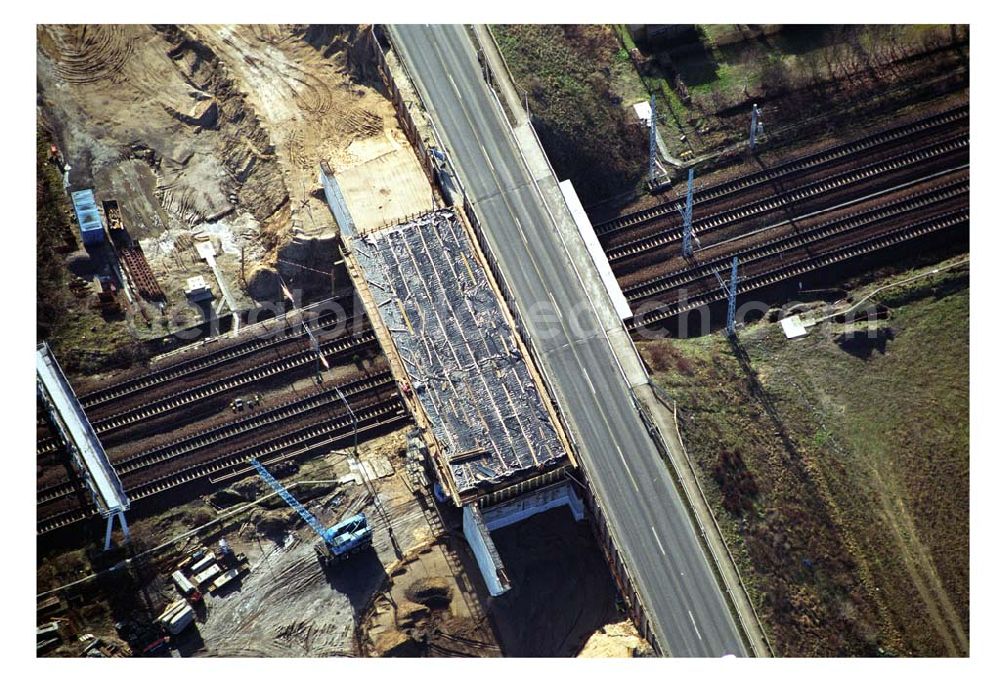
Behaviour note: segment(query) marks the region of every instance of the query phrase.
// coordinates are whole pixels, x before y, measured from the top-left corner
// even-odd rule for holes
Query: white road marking
[[[622,464],[625,469],[636,492],[636,493],[640,493],[638,487],[634,477],[625,459],[620,447],[616,442],[615,446],[619,456],[621,457]]]
[[[651,527],[651,530],[658,545],[659,549],[664,556],[666,556],[665,550],[659,537],[655,529]]]
[[[689,608],[688,613],[688,614],[699,640],[701,641],[702,637],[699,632],[694,618],[692,613]]]
[[[542,207],[549,213],[549,222],[548,227],[554,230],[554,225],[551,220],[553,218],[544,197],[541,193],[537,179],[525,168],[529,178],[529,182],[532,186]],[[499,190],[499,195],[504,204],[508,213],[514,216],[514,210],[498,179],[489,156],[485,154],[485,149],[483,148],[484,154],[490,167],[493,172],[493,178]],[[468,110],[465,105],[459,104],[460,109],[471,129],[472,134],[482,147],[481,139],[471,118]],[[531,248],[529,246],[526,252],[528,260],[533,268],[539,279],[544,281],[545,277],[543,276],[538,262],[533,255]],[[599,398],[595,403],[597,412],[609,430],[612,428],[608,415]],[[625,461],[624,456],[619,446],[615,444],[616,448],[624,466],[637,493],[638,489],[634,476]],[[586,368],[583,360],[576,350],[573,342],[567,344],[576,362],[578,367],[582,370]],[[517,151],[514,139],[504,136],[505,145],[516,153]],[[445,60],[437,46],[432,40],[431,45],[443,65]],[[702,639],[695,622],[693,616],[690,611],[688,612],[699,638]],[[576,277],[579,282],[580,275],[571,259],[570,262],[572,266]],[[596,312],[594,307],[593,300],[588,297],[592,310]],[[521,165],[526,164],[522,155]],[[566,328],[566,334],[569,335],[568,328]],[[554,304],[554,298],[549,294]],[[559,312],[560,320],[563,315]],[[454,88],[454,80],[452,84]]]
[[[563,321],[563,317],[558,305],[555,301],[554,297],[551,292],[547,292],[553,307],[555,310],[560,320]]]
[[[451,74],[452,73],[448,73],[448,77],[454,90],[455,90],[456,94],[461,101],[462,95],[455,82]]]
[[[480,143],[480,147],[483,153],[485,159],[490,168],[491,172],[493,176],[497,181],[498,188],[500,188],[499,184],[499,180],[494,166],[490,158],[490,157],[482,143]]]
[[[514,221],[517,227],[518,233],[527,250],[528,244],[526,238],[524,234],[523,228],[517,216],[513,216]]]

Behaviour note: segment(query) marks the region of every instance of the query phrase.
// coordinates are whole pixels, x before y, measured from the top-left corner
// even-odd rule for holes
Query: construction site
[[[747,76],[743,99],[710,110],[712,79],[691,65],[693,39],[720,65],[737,38],[717,27],[640,25],[564,27],[355,25],[37,25],[38,276],[36,450],[37,656],[392,657],[968,655],[968,441],[967,280],[970,172],[967,26],[920,34],[927,52],[966,68],[915,94],[906,87],[934,59],[903,41],[867,63],[893,81],[892,96],[865,109],[843,86],[824,127],[798,126],[783,102],[825,93],[853,73],[843,64],[820,83],[787,77],[780,90]],[[880,369],[933,379],[906,359],[909,331],[935,336],[918,311],[966,329],[941,380],[966,388],[943,423],[959,441],[936,446],[934,481],[864,461],[852,428],[830,422],[851,395],[818,378],[796,347],[808,344],[824,372],[855,374],[852,360],[893,355]],[[561,135],[588,106],[604,107],[589,119],[610,120],[593,139],[619,142],[589,180],[576,175],[594,151]],[[539,57],[554,65],[597,59],[592,90],[620,92],[596,101],[538,65]],[[860,524],[862,494],[897,539],[888,548]],[[744,28],[779,51],[786,29]],[[933,507],[908,505],[904,484],[932,497]],[[930,533],[961,560],[945,564],[944,549],[918,545]],[[907,580],[918,588],[922,604],[907,606]],[[883,562],[905,560],[906,580]],[[945,537],[938,513],[959,529]],[[877,428],[888,447],[897,429]]]

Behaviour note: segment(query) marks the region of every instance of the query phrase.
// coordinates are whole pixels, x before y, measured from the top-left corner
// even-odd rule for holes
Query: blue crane
[[[326,529],[319,520],[293,496],[285,488],[256,458],[249,461],[264,480],[288,505],[294,509],[313,530],[320,536],[322,545],[316,544],[317,552],[324,563],[330,560],[340,560],[345,559],[371,545],[372,539],[372,530],[364,513],[359,513],[340,522]]]

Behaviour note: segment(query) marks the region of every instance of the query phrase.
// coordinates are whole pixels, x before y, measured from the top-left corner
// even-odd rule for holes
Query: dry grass
[[[725,153],[730,144],[745,141],[751,101],[764,106],[768,148],[824,133],[854,133],[859,120],[896,115],[900,109],[968,87],[968,31],[966,26],[854,25],[700,25],[689,33],[653,43],[639,41],[640,73],[648,89],[664,101],[661,132],[675,155],[688,151],[699,157]]]
[[[821,330],[795,342],[785,340],[776,325],[751,326],[739,337],[746,354],[742,364],[729,344],[720,337],[646,344],[641,350],[662,383],[679,401],[685,438],[744,574],[750,578],[753,598],[782,655],[853,655],[864,654],[943,655],[968,653],[968,286],[964,271],[932,277],[879,299],[888,305],[893,338],[864,357],[845,350]]]
[[[538,134],[560,179],[571,179],[584,204],[590,204],[636,187],[643,179],[646,166],[646,131],[630,118],[618,93],[622,69],[628,66],[628,55],[622,50],[612,29],[604,25],[499,25],[493,29],[518,87],[528,92],[529,105]]]

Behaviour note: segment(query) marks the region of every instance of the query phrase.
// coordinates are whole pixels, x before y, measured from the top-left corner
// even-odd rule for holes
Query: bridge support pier
[[[124,544],[130,540],[130,534],[124,512],[117,511],[110,513],[107,517],[107,521],[104,545],[104,551],[111,550],[111,540],[114,522],[115,518],[117,517],[122,529],[124,537]]]

